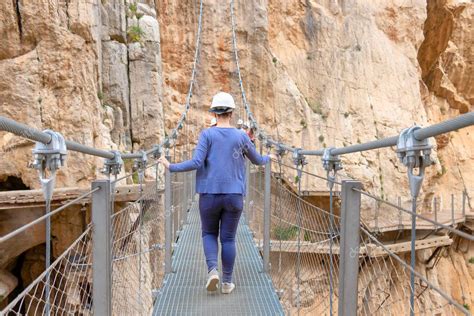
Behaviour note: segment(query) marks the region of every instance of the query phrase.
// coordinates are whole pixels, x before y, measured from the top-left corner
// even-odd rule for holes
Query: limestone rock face
[[[298,147],[315,149],[344,146],[397,135],[402,129],[416,124],[424,126],[458,115],[472,109],[472,75],[472,26],[472,3],[465,1],[433,1],[394,1],[275,1],[258,2],[234,1],[240,62],[247,98],[259,122],[273,138]],[[227,90],[233,93],[237,102],[236,120],[241,117],[245,120],[232,49],[229,4],[211,0],[204,2],[203,31],[197,82],[192,99],[191,128],[196,138],[213,94],[220,90]],[[168,2],[157,3],[158,15],[161,26],[161,47],[165,87],[164,104],[171,104],[171,108],[165,107],[166,125],[170,129],[182,110],[192,62],[195,37],[190,36],[197,28],[196,15],[199,11],[198,3],[192,1]],[[473,182],[471,163],[473,156],[467,138],[474,129],[468,128],[451,134],[438,150],[435,146],[432,156],[436,164],[428,169],[421,199],[427,201],[437,194],[447,195],[454,193],[459,197],[465,188],[471,201]],[[388,148],[343,156],[344,170],[339,174],[363,181],[365,188],[371,192],[395,202],[399,195],[405,203],[409,201],[409,193],[406,169],[399,162],[393,149]],[[442,69],[446,83],[452,93],[445,93],[433,86],[437,68]],[[303,190],[327,190],[325,182],[303,177]],[[319,157],[308,157],[307,170],[320,174],[325,174]],[[452,23],[451,32],[436,35],[444,29],[437,26]],[[289,182],[294,182],[294,171],[283,168]],[[439,114],[440,102],[444,104],[444,115]],[[455,151],[454,157],[447,158],[447,153]],[[287,157],[284,162],[291,165],[291,157]],[[444,36],[445,45],[438,44]],[[188,36],[176,36],[178,31]]]
[[[0,13],[2,20],[0,31],[8,36],[0,45],[0,97],[1,101],[0,114],[42,130],[48,128],[62,133],[66,139],[76,141],[85,145],[105,149],[136,150],[159,142],[163,133],[163,113],[161,99],[162,92],[160,42],[159,27],[153,5],[147,2],[141,3],[138,10],[132,10],[131,1],[72,1],[50,4],[46,1],[16,1],[1,4]],[[0,168],[2,178],[11,175],[19,176],[28,187],[39,188],[37,173],[26,167],[31,159],[31,144],[25,139],[0,132],[1,157]],[[57,186],[86,185],[97,176],[102,164],[101,159],[70,152],[67,161],[68,166],[59,172]],[[139,25],[142,35],[133,42],[126,36],[134,24]]]
[[[235,0],[235,20],[242,79],[251,109],[266,132],[284,143],[309,149],[344,146],[397,135],[401,130],[414,124],[425,125],[432,124],[473,110],[474,3],[464,0],[413,1],[397,0],[363,1],[272,0],[256,1]],[[47,128],[61,132],[67,139],[107,150],[135,151],[149,148],[163,139],[164,133],[174,127],[185,106],[195,51],[199,1],[105,0],[82,1],[17,0],[0,2],[0,114],[42,130]],[[217,91],[230,91],[238,104],[233,119],[245,118],[232,45],[229,1],[205,0],[199,58],[187,126],[191,143],[195,143],[200,131],[210,119],[207,111],[212,97]],[[423,185],[420,209],[430,205],[432,196],[444,196],[443,205],[447,206],[451,193],[459,199],[461,191],[467,191],[467,210],[472,212],[474,188],[474,148],[472,127],[438,137],[433,143],[435,165],[429,168]],[[393,201],[400,195],[404,204],[410,201],[406,169],[398,161],[393,147],[343,156],[344,169],[339,175],[362,180],[367,191]],[[20,178],[28,187],[39,188],[38,174],[30,168],[32,142],[8,133],[0,132],[0,181],[12,175]],[[103,160],[69,151],[66,168],[59,170],[57,186],[89,186],[91,180],[98,177]],[[453,293],[465,290],[444,278],[462,268],[457,280],[472,279],[472,268],[461,255],[452,252],[435,271],[433,278],[453,289]],[[54,250],[60,253],[81,227],[75,219],[63,219],[64,227],[58,227]],[[303,176],[302,190],[327,191],[326,182]],[[308,157],[305,170],[322,175],[326,174],[319,157]],[[363,216],[370,219],[376,207],[372,201],[363,200]],[[43,242],[43,227],[28,244],[30,248]],[[295,171],[284,167],[283,172],[288,183],[295,184]],[[8,290],[13,285],[1,276],[0,285]],[[29,249],[18,248],[8,254],[15,257]],[[382,213],[388,218],[398,215],[392,208]],[[180,138],[178,152],[184,150],[187,139]],[[74,225],[73,233],[67,234],[65,226]],[[284,163],[292,165],[291,157],[285,156]],[[1,218],[12,217],[12,213],[5,212]]]
[[[111,107],[112,116],[110,122],[110,127],[112,139],[115,143],[121,145],[120,147],[130,147],[131,143],[130,128],[130,93],[128,83],[128,53],[126,44],[115,41],[103,41],[103,53],[102,76],[104,107]]]

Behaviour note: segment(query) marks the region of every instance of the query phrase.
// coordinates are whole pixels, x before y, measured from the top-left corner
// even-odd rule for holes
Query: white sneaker
[[[225,294],[229,294],[235,289],[235,285],[234,283],[230,283],[224,282],[222,285],[222,293]]]
[[[216,269],[212,269],[208,274],[208,279],[206,285],[207,292],[208,291],[216,291],[218,287],[219,281],[219,277],[218,273]]]

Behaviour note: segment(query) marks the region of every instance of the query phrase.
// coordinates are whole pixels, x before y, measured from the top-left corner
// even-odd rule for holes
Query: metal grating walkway
[[[284,315],[281,305],[268,276],[262,272],[262,260],[253,241],[252,234],[242,219],[237,232],[237,256],[234,271],[233,280],[237,288],[229,295],[221,294],[219,289],[216,293],[209,294],[205,288],[207,272],[202,245],[198,207],[197,200],[193,205],[188,216],[188,224],[184,226],[176,246],[173,261],[173,268],[174,272],[166,276],[164,284],[159,293],[155,303],[153,315]]]

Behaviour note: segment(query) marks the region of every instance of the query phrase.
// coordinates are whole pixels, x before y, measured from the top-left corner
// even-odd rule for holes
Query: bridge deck
[[[173,272],[165,277],[165,282],[156,299],[153,315],[284,315],[281,305],[268,276],[262,272],[262,260],[254,243],[249,228],[241,221],[237,233],[237,257],[234,269],[234,282],[237,288],[230,294],[208,293],[205,288],[207,270],[203,253],[198,210],[198,203],[194,203],[188,216],[188,224],[184,227],[177,244],[173,260]]]

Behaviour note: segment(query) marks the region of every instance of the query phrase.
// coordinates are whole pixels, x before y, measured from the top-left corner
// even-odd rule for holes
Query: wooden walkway
[[[21,190],[0,192],[0,210],[5,209],[14,209],[29,208],[37,206],[43,207],[45,203],[42,190],[38,189],[33,190]],[[82,187],[71,187],[67,188],[59,188],[54,190],[52,202],[52,206],[65,204],[68,201],[72,200],[89,191],[90,191],[90,188]],[[134,184],[132,185],[122,185],[116,187],[116,192],[114,196],[114,201],[119,202],[136,201],[139,197],[139,184]],[[86,203],[86,204],[90,203],[90,196],[89,196],[78,202],[78,204]]]
[[[330,247],[329,242],[320,243],[316,242],[301,241],[298,248],[298,241],[287,241],[271,240],[270,248],[271,252],[294,253],[301,252],[299,253],[314,254],[325,254],[329,255],[330,251]],[[435,247],[446,246],[451,245],[453,241],[449,236],[445,235],[441,236],[437,235],[433,235],[424,239],[416,240],[415,244],[416,250],[425,249]],[[381,247],[371,243],[370,243],[365,246],[361,246],[359,250],[359,256],[379,257],[387,255],[387,252]],[[385,243],[386,248],[395,253],[409,252],[411,249],[410,240],[402,240],[395,243]],[[335,255],[339,255],[340,251],[339,243],[335,242],[332,247],[332,253]],[[255,240],[255,242],[261,251],[263,248],[262,240]]]
[[[383,216],[379,216],[377,220],[373,219],[366,222],[366,224],[370,231],[383,232],[395,231],[400,230],[411,230],[411,218],[409,214],[404,214],[401,219],[395,218],[387,218]],[[454,212],[454,218],[450,212],[439,212],[435,215],[434,213],[421,213],[421,215],[427,218],[445,225],[449,225],[453,226],[463,222],[466,220],[466,216],[459,212]],[[424,220],[418,217],[416,223],[417,230],[432,230],[439,229],[439,226],[437,226],[428,221]]]

